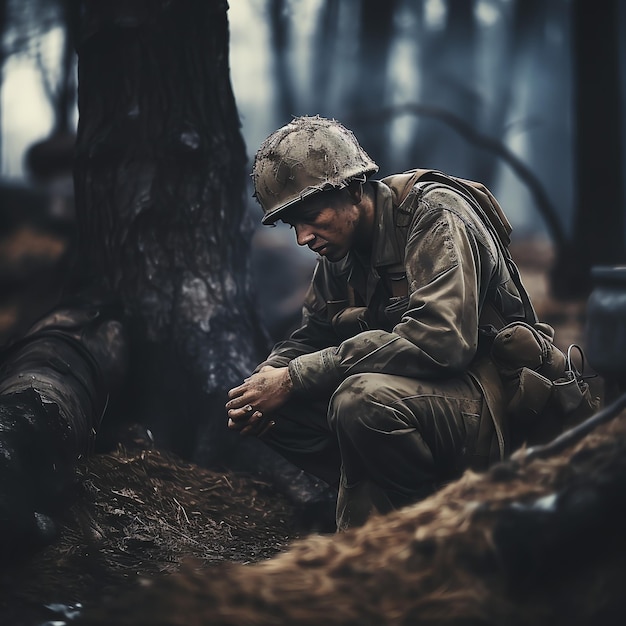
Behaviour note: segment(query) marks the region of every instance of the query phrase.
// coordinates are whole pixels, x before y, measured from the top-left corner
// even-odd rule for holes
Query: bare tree
[[[489,62],[496,67],[489,77],[492,85],[493,96],[489,98],[490,102],[484,104],[486,123],[482,125],[488,135],[501,138],[505,135],[510,116],[511,106],[514,100],[514,89],[515,81],[511,81],[511,75],[517,75],[529,56],[529,52],[536,43],[537,32],[543,25],[542,15],[546,4],[540,0],[516,0],[508,13],[505,6],[499,5],[502,16],[503,26],[498,54],[489,53]],[[481,153],[474,161],[473,172],[476,179],[490,186],[494,183],[498,162],[496,155],[488,153]]]
[[[77,32],[79,21],[79,0],[56,0],[48,4],[51,10],[56,9],[56,22],[51,17],[51,27],[57,25],[63,28],[63,42],[60,60],[57,67],[45,57],[39,44],[34,45],[34,59],[40,72],[42,85],[53,112],[53,124],[49,137],[30,146],[26,154],[26,160],[30,173],[40,180],[48,180],[61,175],[69,180],[72,168],[73,152],[76,135],[74,117],[76,102],[76,56],[75,51]]]
[[[331,86],[337,60],[337,39],[339,31],[340,8],[338,0],[327,0],[321,7],[316,28],[316,34],[314,42],[315,49],[311,71],[312,81],[315,86],[315,97],[314,108],[316,112],[324,113],[329,107],[329,101],[332,97]]]
[[[2,0],[0,3],[0,36],[4,36],[6,27],[7,19],[7,0]],[[4,65],[5,55],[4,49],[0,47],[0,68]],[[0,133],[0,156],[1,154],[2,138]]]
[[[266,340],[255,313],[248,268],[248,251],[252,229],[245,212],[243,193],[245,186],[245,151],[229,77],[226,2],[185,1],[149,3],[138,1],[86,2],[79,45],[80,115],[75,168],[76,203],[80,230],[82,279],[119,297],[132,334],[134,364],[130,395],[134,400],[132,412],[152,425],[158,440],[189,456],[207,454],[194,449],[195,442],[207,423],[223,416],[224,392],[244,377],[255,364]]]

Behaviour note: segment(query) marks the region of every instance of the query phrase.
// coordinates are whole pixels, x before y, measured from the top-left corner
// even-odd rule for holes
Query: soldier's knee
[[[375,375],[360,374],[349,377],[342,382],[333,395],[330,402],[328,418],[330,428],[336,432],[356,434],[365,427],[376,421],[376,415],[380,409],[380,403],[377,399],[377,391],[381,386],[375,382]]]

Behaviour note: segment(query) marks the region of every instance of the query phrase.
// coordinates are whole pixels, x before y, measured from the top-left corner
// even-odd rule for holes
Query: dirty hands
[[[293,386],[287,367],[276,368],[269,366],[264,366],[260,371],[245,379],[241,385],[230,390],[228,394],[229,400],[226,404],[227,413],[229,418],[228,427],[235,430],[239,430],[241,435],[251,434],[262,437],[275,423],[269,417],[272,412],[281,407],[287,400],[292,390]]]

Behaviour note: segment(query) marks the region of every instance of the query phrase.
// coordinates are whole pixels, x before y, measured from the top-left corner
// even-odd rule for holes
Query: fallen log
[[[0,563],[44,545],[54,538],[56,531],[53,516],[69,502],[75,480],[74,469],[79,460],[92,450],[97,429],[109,402],[121,385],[127,369],[128,349],[122,323],[114,307],[94,298],[87,302],[74,301],[56,309],[41,319],[21,338],[3,350],[0,356],[0,553]]]
[[[153,580],[108,605],[89,607],[78,623],[84,625],[162,625],[359,624],[481,624],[534,625],[623,624],[626,616],[625,580],[626,525],[626,413],[594,430],[576,444],[549,456],[521,452],[482,475],[469,472],[427,500],[397,512],[370,520],[364,527],[331,537],[313,536],[296,543],[291,550],[271,560],[250,566],[231,564],[205,569],[190,564],[182,572]]]

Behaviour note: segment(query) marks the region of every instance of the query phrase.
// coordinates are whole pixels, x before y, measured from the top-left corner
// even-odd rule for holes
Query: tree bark
[[[75,187],[80,239],[81,284],[99,285],[120,298],[127,320],[133,358],[129,397],[132,419],[143,421],[151,427],[158,443],[203,463],[221,456],[226,430],[223,405],[226,391],[249,373],[265,348],[265,338],[255,311],[248,262],[252,224],[247,220],[243,196],[246,157],[229,77],[226,1],[181,0],[175,3],[118,0],[110,3],[86,2],[79,46],[79,122],[75,168]]]
[[[39,545],[54,538],[53,516],[70,490],[75,462],[90,452],[104,411],[109,430],[119,421],[141,422],[151,429],[158,445],[205,465],[227,465],[244,469],[264,468],[266,477],[280,477],[280,487],[305,504],[324,490],[254,438],[245,441],[227,429],[224,405],[228,390],[243,380],[267,351],[267,339],[256,313],[248,263],[252,224],[247,220],[243,196],[246,158],[228,72],[228,31],[225,1],[184,0],[174,3],[118,0],[106,3],[90,0],[84,3],[79,43],[80,116],[74,169],[79,242],[75,268],[62,304],[0,357],[0,549],[9,550],[20,536],[26,544]]]

